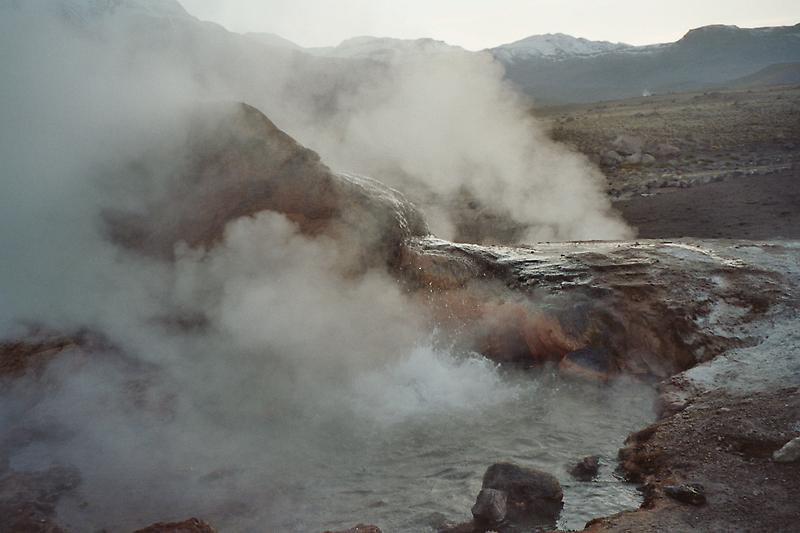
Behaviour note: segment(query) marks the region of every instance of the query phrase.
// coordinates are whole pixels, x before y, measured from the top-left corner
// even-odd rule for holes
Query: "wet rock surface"
[[[589,456],[584,458],[576,464],[571,467],[569,471],[572,477],[579,481],[590,481],[596,477],[599,471],[600,461],[598,456]]]
[[[484,533],[488,531],[496,531],[500,533],[514,533],[533,530],[538,531],[548,530],[554,527],[563,506],[563,491],[557,479],[548,473],[508,463],[497,463],[488,468],[483,478],[482,488],[472,509],[474,521],[457,525],[448,524],[439,529],[440,533]]]
[[[773,307],[786,300],[797,288],[780,272],[736,256],[737,243],[702,243],[693,241],[541,244],[527,248],[491,247],[451,243],[431,238],[409,240],[401,258],[401,273],[416,286],[432,292],[428,300],[438,320],[454,330],[472,332],[472,348],[497,361],[532,365],[545,362],[559,363],[566,374],[602,381],[621,372],[649,379],[663,379],[708,360],[729,349],[755,342],[737,329],[744,324],[765,318]],[[774,244],[761,247],[767,254],[793,253],[793,249]]]
[[[563,492],[557,479],[550,474],[536,470],[522,467],[509,463],[498,463],[490,467],[484,475],[482,487],[486,489],[491,489],[505,493],[507,506],[507,516],[509,520],[527,524],[541,523],[542,524],[555,523],[563,505]]]
[[[482,489],[477,498],[476,502],[471,511],[476,522],[488,525],[500,524],[506,518],[508,510],[508,493],[502,490],[490,489]]]

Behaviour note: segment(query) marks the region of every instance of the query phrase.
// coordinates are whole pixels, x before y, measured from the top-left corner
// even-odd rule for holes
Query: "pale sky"
[[[235,32],[273,32],[304,46],[330,46],[350,37],[362,35],[404,38],[430,37],[475,50],[510,42],[535,34],[560,32],[595,40],[621,41],[636,45],[676,41],[691,28],[716,23],[733,24],[745,27],[800,24],[800,0],[679,0],[659,1],[613,0],[179,0],[190,13],[202,19],[216,22]]]

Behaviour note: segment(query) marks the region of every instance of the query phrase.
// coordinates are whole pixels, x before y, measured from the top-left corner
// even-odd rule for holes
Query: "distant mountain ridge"
[[[388,58],[399,52],[409,52],[413,51],[426,52],[448,49],[462,49],[445,42],[429,38],[411,39],[403,39],[383,37],[361,36],[345,40],[336,47],[328,47],[308,48],[304,50],[314,55],[327,57],[348,58],[373,59],[379,60]]]
[[[582,38],[578,38],[561,33],[536,35],[508,44],[502,45],[491,50],[496,57],[504,61],[510,61],[535,57],[546,57],[556,59],[572,56],[594,55],[631,48],[634,46],[623,43],[614,43],[606,41],[592,41]]]
[[[775,64],[800,62],[800,24],[794,26],[759,28],[740,28],[736,26],[714,25],[693,29],[675,43],[644,46],[613,45],[613,43],[595,42],[562,36],[547,43],[541,35],[488,50],[505,66],[508,78],[526,93],[543,101],[556,103],[585,102],[640,96],[644,93],[695,90],[717,86],[748,76]],[[551,54],[532,46],[533,53],[526,52],[525,42],[553,44]]]
[[[522,91],[543,103],[578,103],[634,97],[645,94],[714,89],[752,84],[794,83],[797,71],[792,67],[772,67],[800,63],[800,24],[792,26],[756,28],[714,25],[693,29],[676,42],[643,46],[584,39],[557,33],[530,37],[481,52],[491,54],[505,69],[506,77]],[[262,72],[258,65],[262,61],[294,62],[290,68],[301,68],[347,79],[367,75],[365,71],[402,53],[429,54],[462,49],[434,39],[399,39],[362,36],[346,40],[334,47],[304,48],[278,35],[266,33],[236,34],[213,23],[200,21],[185,10],[178,0],[8,0],[0,4],[0,9],[42,9],[59,14],[79,25],[95,19],[124,18],[142,25],[136,37],[145,42],[151,32],[157,40],[170,35],[170,42],[184,53],[189,61],[201,64],[211,62],[223,48],[227,53],[244,55],[253,65],[253,72]],[[215,64],[212,72],[223,73],[229,71],[225,64]],[[169,26],[173,32],[162,33],[158,26]],[[321,103],[330,99],[317,99]]]

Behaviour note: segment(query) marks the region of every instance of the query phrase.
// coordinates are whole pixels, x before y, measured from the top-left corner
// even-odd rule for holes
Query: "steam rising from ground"
[[[387,56],[384,74],[367,79],[353,94],[344,95],[334,120],[336,135],[325,129],[307,134],[326,159],[384,179],[394,186],[409,193],[425,206],[434,233],[452,239],[454,232],[451,210],[454,199],[464,201],[464,194],[526,228],[521,241],[615,239],[632,235],[622,220],[612,214],[604,192],[605,177],[581,155],[553,142],[529,113],[525,101],[503,79],[503,68],[487,53],[472,53],[434,42],[422,41],[417,47],[404,47]]]
[[[293,498],[280,490],[287,462],[313,455],[319,435],[334,447],[353,431],[348,419],[400,420],[430,412],[483,409],[516,394],[484,360],[460,359],[432,347],[430,320],[385,271],[376,270],[356,279],[341,275],[346,253],[330,240],[305,238],[286,218],[270,212],[229,225],[223,245],[209,251],[180,249],[175,263],[158,262],[115,247],[105,237],[98,219],[103,208],[140,205],[160,194],[166,179],[179,170],[185,157],[186,111],[200,102],[219,98],[250,101],[341,168],[372,172],[396,185],[448,197],[467,189],[477,198],[528,226],[530,238],[614,238],[628,232],[607,210],[597,175],[584,161],[545,139],[487,57],[452,50],[398,57],[387,65],[334,64],[270,50],[195,22],[116,18],[66,19],[42,1],[0,5],[0,155],[4,193],[0,197],[0,333],[14,337],[24,321],[66,332],[82,328],[101,334],[109,345],[100,355],[75,353],[52,364],[42,381],[50,384],[44,397],[38,385],[19,380],[0,401],[1,434],[44,431],[47,437],[15,450],[11,466],[41,468],[53,463],[76,465],[83,476],[82,495],[96,507],[81,511],[77,500],[61,510],[78,528],[107,526],[100,519],[114,516],[131,526],[183,514],[237,515],[237,493],[261,494],[279,505]],[[130,164],[149,154],[145,173]]]

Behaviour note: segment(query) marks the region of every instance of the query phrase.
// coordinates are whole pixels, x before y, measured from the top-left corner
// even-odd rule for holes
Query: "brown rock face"
[[[170,523],[157,523],[140,530],[135,531],[134,533],[217,533],[215,529],[203,521],[196,518],[192,518],[182,522]]]
[[[777,273],[730,257],[727,246],[677,242],[540,244],[530,248],[492,247],[450,243],[430,238],[410,240],[403,250],[399,269],[412,286],[426,290],[425,300],[444,329],[458,332],[461,341],[496,361],[534,364],[548,361],[556,363],[565,375],[602,382],[622,372],[650,379],[662,379],[709,360],[728,349],[748,344],[751,340],[736,334],[738,326],[765,317],[772,307],[790,298],[795,285]],[[779,245],[763,246],[764,254],[790,253]]]
[[[0,378],[5,377],[11,378],[18,377],[27,371],[41,368],[48,362],[63,352],[81,345],[82,339],[56,335],[32,335],[25,339],[0,342]]]
[[[302,146],[280,130],[258,110],[245,104],[220,104],[194,112],[188,119],[189,138],[171,157],[184,158],[184,165],[175,165],[170,175],[163,179],[168,184],[149,199],[138,213],[119,211],[106,213],[106,224],[111,238],[124,246],[155,256],[170,257],[180,241],[191,247],[210,247],[220,240],[228,222],[264,211],[283,213],[309,235],[326,234],[360,252],[361,258],[374,263],[393,260],[403,239],[428,233],[426,224],[413,206],[399,193],[370,178],[335,173],[323,164],[316,153]],[[136,161],[129,165],[134,173],[147,174],[150,161]]]

